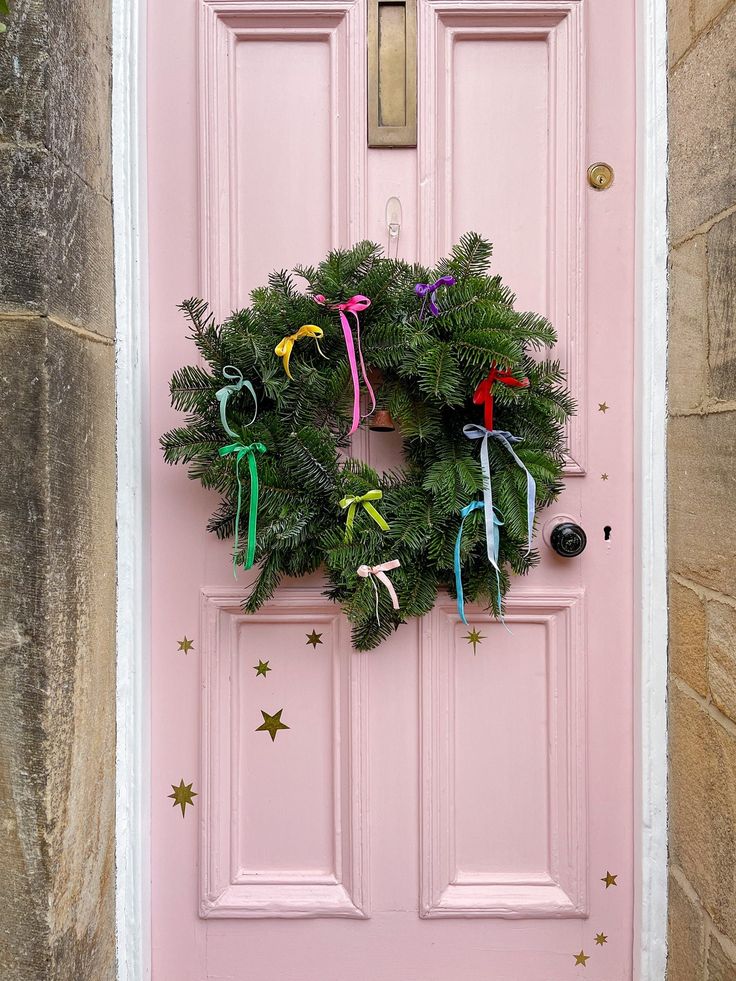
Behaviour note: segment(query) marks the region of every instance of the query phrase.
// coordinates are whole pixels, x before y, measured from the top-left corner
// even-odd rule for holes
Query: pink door
[[[148,31],[151,366],[152,751],[153,981],[561,981],[578,978],[618,981],[632,978],[633,841],[632,826],[632,431],[634,148],[634,0],[418,0],[418,144],[415,150],[367,148],[366,0],[150,0]],[[469,229],[495,242],[494,266],[518,294],[520,305],[551,317],[580,411],[570,427],[567,491],[542,522],[542,565],[512,588],[509,632],[478,609],[468,619],[482,636],[476,656],[449,596],[371,654],[354,654],[339,610],[321,597],[320,580],[293,582],[254,617],[239,612],[248,574],[233,583],[229,547],[204,531],[214,500],[161,459],[157,436],[178,422],[168,403],[168,378],[194,357],[176,303],[194,294],[208,298],[220,315],[242,304],[272,269],[318,261],[329,248],[369,237],[388,246],[387,200],[400,201],[399,255],[430,263]],[[579,558],[560,559],[545,541],[561,514],[585,527],[589,546]],[[353,448],[378,467],[396,459],[397,437],[360,431]],[[600,159],[615,167],[615,183],[605,192],[588,186],[586,169]],[[279,708],[288,727],[273,741],[256,725]],[[196,795],[182,808],[169,796],[181,780]]]

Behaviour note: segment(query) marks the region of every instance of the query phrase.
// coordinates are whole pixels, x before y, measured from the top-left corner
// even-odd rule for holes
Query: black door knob
[[[584,530],[578,525],[572,522],[564,522],[555,526],[550,535],[550,543],[554,551],[562,557],[571,558],[580,555],[585,549],[587,542],[587,537]]]

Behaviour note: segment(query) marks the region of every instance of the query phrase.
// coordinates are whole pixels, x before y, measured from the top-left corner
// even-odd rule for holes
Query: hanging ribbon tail
[[[475,510],[485,507],[482,501],[473,501],[461,510],[461,520],[454,551],[454,568],[457,599],[457,605],[458,613],[462,622],[466,625],[468,624],[465,613],[464,604],[464,596],[462,580],[461,559],[461,545],[464,522],[467,516]]]
[[[484,411],[484,426],[489,431],[493,429],[493,411],[494,405],[492,391],[492,371],[488,377],[482,380],[475,389],[472,400],[475,405],[483,405]]]
[[[390,530],[390,526],[389,525],[373,505],[368,502],[370,501],[363,501],[362,503],[365,510],[372,518],[382,531],[386,532]]]
[[[527,555],[531,551],[532,545],[534,522],[536,507],[536,482],[531,474],[512,447],[512,442],[521,442],[520,438],[504,431],[496,431],[490,434],[503,444],[517,464],[526,473],[527,495],[527,528],[528,532],[527,547]]]
[[[360,420],[360,387],[354,343],[351,329],[346,314],[341,310],[339,314],[345,342],[351,374],[353,389],[353,411],[352,422],[349,434],[350,436],[357,430]]]
[[[290,337],[282,340],[274,350],[276,355],[282,359],[282,364],[287,377],[291,380],[293,380],[290,370],[290,358],[294,343],[293,339]]]
[[[356,325],[356,333],[357,343],[362,375],[366,387],[371,401],[371,408],[363,418],[367,418],[374,413],[376,406],[376,401],[374,391],[368,377],[366,366],[364,360],[362,351],[360,323],[357,313],[352,310]]]
[[[346,315],[350,313],[355,317],[358,349],[362,375],[371,398],[372,406],[369,416],[375,409],[376,401],[372,387],[368,379],[361,346],[359,313],[368,308],[371,304],[370,299],[364,295],[356,294],[344,303],[333,305],[331,309],[336,310],[339,314],[347,352],[353,387],[353,412],[352,423],[349,435],[353,434],[358,428],[361,416],[360,409],[360,382],[358,372],[358,367],[351,327]],[[313,299],[321,305],[326,306],[327,302],[325,296],[321,294],[316,294]]]

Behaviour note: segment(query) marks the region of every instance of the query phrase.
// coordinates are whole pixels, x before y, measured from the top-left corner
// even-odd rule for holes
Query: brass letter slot
[[[369,0],[368,11],[368,144],[372,147],[416,147],[417,135],[416,18],[416,0]]]

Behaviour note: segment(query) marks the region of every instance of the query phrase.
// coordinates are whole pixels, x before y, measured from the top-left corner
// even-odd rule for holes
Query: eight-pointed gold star
[[[486,638],[474,627],[469,630],[468,634],[464,636],[468,643],[472,644],[474,655],[477,653],[477,645]]]
[[[617,886],[617,881],[616,883],[617,875],[611,874],[608,870],[605,876],[600,880],[605,883],[607,889],[611,886]]]
[[[575,962],[575,966],[581,966],[586,967],[586,960],[590,959],[590,955],[586,955],[582,949],[579,954],[574,954]]]
[[[598,411],[603,413],[607,412],[609,407],[604,401],[603,403],[599,403],[598,410]]]
[[[193,805],[193,798],[198,794],[192,790],[193,783],[186,785],[181,778],[179,786],[171,785],[174,792],[167,797],[174,799],[173,807],[180,806],[183,818],[185,815],[185,810],[187,805]]]
[[[317,644],[321,644],[323,643],[321,639],[322,635],[321,633],[317,633],[314,629],[311,633],[306,635],[307,639],[306,641],[307,645],[311,644],[316,651]]]
[[[258,727],[255,731],[266,731],[270,734],[272,741],[275,741],[278,730],[289,729],[290,727],[281,722],[281,716],[283,709],[279,709],[274,715],[270,715],[263,710],[260,710],[264,720],[262,725]]]
[[[183,639],[177,642],[178,644],[178,651],[187,654],[194,646],[193,641],[188,639],[185,634]]]
[[[607,937],[604,933],[600,933],[595,935],[595,943],[601,946],[607,943]]]
[[[609,477],[607,473],[603,473],[602,475],[601,473],[601,480],[606,481],[610,478]]]
[[[266,677],[267,672],[272,670],[269,666],[269,661],[264,662],[259,659],[258,665],[253,666],[253,669],[256,670],[257,676],[261,676]]]

